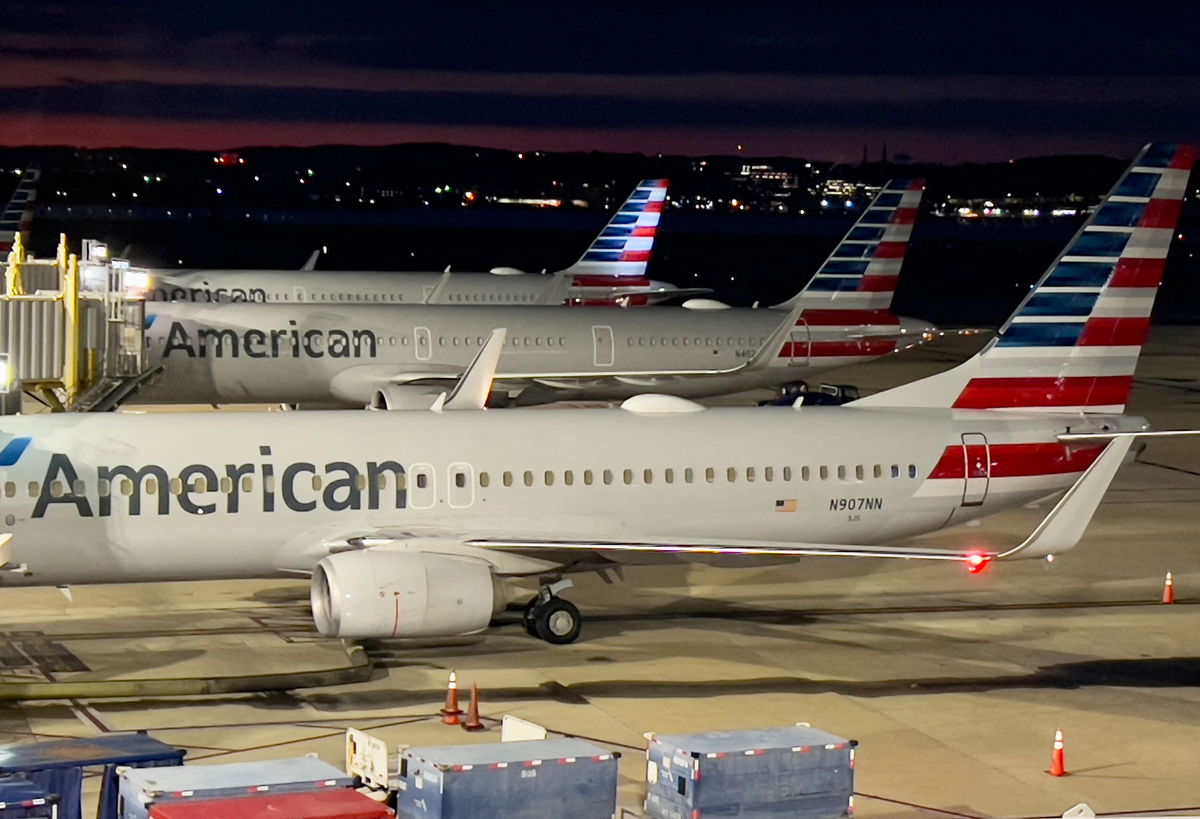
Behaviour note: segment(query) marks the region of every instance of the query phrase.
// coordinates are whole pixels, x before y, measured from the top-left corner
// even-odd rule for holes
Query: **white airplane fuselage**
[[[148,300],[165,302],[216,303],[356,304],[541,305],[574,304],[628,297],[631,304],[640,305],[697,293],[639,276],[615,276],[562,274],[568,281],[559,282],[556,275],[520,273],[351,271],[301,270],[180,269],[154,271],[146,294]]]
[[[13,533],[7,565],[26,568],[0,572],[0,584],[59,584],[254,577],[288,570],[307,572],[339,542],[385,530],[452,544],[472,536],[684,542],[688,538],[875,544],[928,532],[1035,500],[1069,487],[1103,448],[1103,443],[1061,444],[1054,437],[1078,419],[983,411],[771,407],[646,414],[620,410],[338,413],[15,416],[0,423],[7,444],[0,456],[4,531]],[[549,564],[518,555],[496,554],[492,562],[498,574],[528,572]],[[1103,418],[1091,422],[1139,426],[1139,419]]]
[[[779,352],[759,350],[789,317],[788,311],[772,309],[697,310],[663,307],[652,309],[416,306],[214,305],[147,303],[147,361],[164,366],[164,372],[136,396],[139,403],[244,403],[281,402],[331,406],[364,406],[377,389],[390,385],[450,383],[468,365],[495,326],[510,328],[497,375],[497,390],[523,391],[519,403],[541,403],[565,398],[622,399],[648,390],[695,398],[792,383],[827,369],[867,360],[923,340],[918,326],[908,323],[875,329],[878,335],[862,337],[862,327],[797,327],[775,343]]]

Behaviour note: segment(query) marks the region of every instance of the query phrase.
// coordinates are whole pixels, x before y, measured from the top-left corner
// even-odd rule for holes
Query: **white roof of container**
[[[562,738],[554,739],[468,745],[430,746],[408,748],[402,754],[441,767],[450,767],[460,765],[483,765],[495,763],[512,763],[539,760],[553,760],[574,758],[578,761],[588,761],[597,756],[609,756],[611,752],[600,746],[583,740]]]
[[[824,731],[804,726],[790,726],[776,728],[752,730],[720,731],[689,734],[655,735],[653,740],[663,745],[688,752],[707,753],[733,752],[764,749],[791,748],[799,746],[818,747],[847,743],[851,741]]]
[[[132,769],[123,772],[122,776],[144,793],[168,793],[187,790],[200,791],[225,788],[280,785],[308,782],[326,782],[336,780],[335,785],[346,786],[350,780],[345,772],[313,756],[273,760],[209,765],[193,765]]]

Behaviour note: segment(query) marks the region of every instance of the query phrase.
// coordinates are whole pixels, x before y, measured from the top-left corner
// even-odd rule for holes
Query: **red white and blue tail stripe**
[[[821,310],[859,311],[867,325],[877,314],[873,311],[886,311],[890,308],[897,280],[907,249],[925,185],[924,180],[891,180],[882,189],[813,277],[797,295],[779,307],[800,307],[806,314]]]
[[[949,406],[966,409],[1004,409],[1043,412],[1123,413],[1139,354],[1147,334],[1151,310],[1180,213],[1188,179],[1197,153],[1197,146],[1156,143],[1147,146],[986,348],[956,369],[864,399],[863,403],[914,406]]]
[[[564,272],[581,277],[644,277],[665,203],[669,181],[665,179],[648,179],[640,182],[579,260]]]
[[[925,186],[924,180],[891,180],[886,184],[805,287],[795,297],[773,309],[790,310],[789,326],[794,328],[777,353],[773,365],[841,366],[896,351],[902,327],[901,320],[890,311],[895,289]]]
[[[31,167],[24,172],[8,204],[0,218],[0,252],[6,253],[12,249],[15,236],[19,233],[24,244],[28,246],[29,234],[35,209],[37,184],[41,170]]]

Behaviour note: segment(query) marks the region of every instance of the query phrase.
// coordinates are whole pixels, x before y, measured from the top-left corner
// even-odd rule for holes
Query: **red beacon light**
[[[972,574],[980,574],[985,570],[993,559],[991,555],[978,553],[974,553],[967,556],[965,561],[968,572]]]

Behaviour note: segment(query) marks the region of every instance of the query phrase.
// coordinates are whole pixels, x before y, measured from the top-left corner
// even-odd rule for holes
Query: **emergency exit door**
[[[431,358],[432,347],[430,330],[426,327],[414,327],[414,346],[416,360],[425,361]]]
[[[985,501],[990,479],[990,453],[986,436],[979,433],[965,433],[961,435],[964,463],[964,482],[962,506],[981,506]]]

